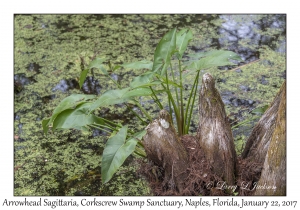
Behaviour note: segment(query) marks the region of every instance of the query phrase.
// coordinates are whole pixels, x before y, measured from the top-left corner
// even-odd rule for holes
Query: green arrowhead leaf
[[[197,53],[187,54],[187,56],[193,59],[198,59],[205,56],[207,52],[199,52]]]
[[[198,60],[203,57],[205,57],[205,56],[207,52],[198,52],[200,53],[187,54],[187,57],[189,57],[189,60],[184,62],[184,66],[189,66],[194,62]]]
[[[88,67],[88,69],[95,68],[100,68],[101,65],[102,67],[102,63],[107,59],[103,58],[97,58],[99,57],[96,58],[92,61],[91,62]]]
[[[101,70],[103,74],[108,75],[108,73],[106,69],[104,67],[102,63],[107,60],[104,58],[96,58],[89,64],[88,69],[97,68]]]
[[[203,69],[207,69],[213,67],[229,65],[237,65],[230,60],[233,60],[242,61],[242,60],[239,55],[235,53],[230,51],[220,50],[212,50],[212,51],[196,53],[197,54],[193,54],[187,55],[193,59],[199,59],[197,60],[191,60],[187,62],[184,63],[189,71],[188,73],[184,74],[183,78],[185,79],[187,77],[191,74]]]
[[[175,51],[176,49],[176,28],[175,28],[166,33],[160,41],[157,46],[154,55],[154,59],[152,71],[157,73],[161,75],[165,75],[165,72],[168,66],[170,65],[171,57]]]
[[[137,140],[133,139],[131,139],[126,142],[125,141],[127,135],[127,131],[128,127],[127,126],[123,126],[116,135],[108,139],[105,148],[103,152],[101,169],[102,181],[103,183],[107,183],[112,177],[113,175],[123,163],[129,155],[133,152],[134,152],[136,144],[137,144]]]
[[[158,81],[153,81],[153,77],[155,74],[156,73],[152,72],[149,71],[141,75],[134,78],[130,84],[131,89],[132,88],[143,87],[148,87],[154,85],[161,84],[161,82],[157,80]]]
[[[109,90],[103,93],[90,107],[90,111],[97,109],[99,107],[105,106],[122,103],[126,102],[129,99],[127,98],[123,98],[123,95],[130,90],[128,89],[130,88],[127,88],[123,89]]]
[[[110,90],[107,91],[96,100],[90,107],[90,111],[92,111],[98,108],[99,107],[105,106],[122,103],[131,101],[134,97],[143,96],[148,96],[152,94],[152,90],[151,92],[150,88],[142,87],[140,88],[133,88],[135,89],[126,88],[122,89]]]
[[[56,117],[53,123],[53,130],[60,129],[69,129],[73,128],[81,130],[87,130],[87,125],[94,124],[104,124],[104,122],[102,119],[95,116],[91,114],[88,114],[89,106],[90,108],[91,103],[83,103],[78,106],[74,109],[69,109],[62,112]]]
[[[198,70],[205,69],[213,67],[229,65],[237,65],[230,61],[231,60],[243,61],[242,60],[236,53],[230,51],[220,50],[214,50],[206,53],[205,54],[201,59],[192,63],[189,67],[189,68]]]
[[[135,69],[152,69],[153,63],[153,62],[145,60],[141,60],[143,61],[139,61],[130,63],[123,64],[122,66],[126,68]]]
[[[192,32],[188,29],[183,29],[177,33],[176,36],[176,47],[178,52],[176,54],[177,58],[180,59],[181,59],[187,47],[189,42],[192,40],[193,36]]]
[[[150,88],[144,87],[140,87],[142,88],[136,88],[129,91],[122,96],[123,98],[127,98],[128,100],[134,98],[134,97],[143,96],[148,96],[152,95],[152,92]]]
[[[68,109],[72,109],[80,104],[85,103],[87,100],[95,98],[95,96],[91,95],[77,94],[73,94],[63,99],[54,110],[50,119],[46,119],[42,121],[44,132],[47,132],[48,130],[49,125],[51,124],[60,113]]]

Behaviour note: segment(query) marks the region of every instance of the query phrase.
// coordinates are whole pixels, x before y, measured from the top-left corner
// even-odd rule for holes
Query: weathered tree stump
[[[146,127],[147,133],[143,139],[144,144],[148,159],[152,161],[157,165],[164,169],[164,182],[168,184],[169,189],[178,190],[180,193],[183,189],[183,185],[184,181],[187,176],[186,170],[188,166],[188,157],[185,149],[182,144],[179,140],[177,133],[174,127],[171,123],[171,119],[169,113],[164,110],[160,111],[159,119],[155,120],[150,124]]]
[[[242,158],[244,159],[248,158],[249,161],[253,161],[258,163],[263,164],[269,147],[270,141],[272,137],[274,131],[277,118],[277,114],[279,109],[279,105],[281,101],[286,99],[284,98],[282,94],[283,94],[282,88],[276,96],[272,103],[255,126],[246,143],[244,150],[242,154]],[[285,82],[283,85],[285,86]]]
[[[273,103],[278,100],[279,102],[278,110],[276,116],[276,121],[273,134],[270,140],[270,144],[266,155],[260,179],[257,186],[261,188],[256,188],[255,195],[265,195],[269,196],[274,195],[286,195],[286,86],[285,81],[279,93],[275,99]]]
[[[235,181],[236,159],[236,152],[234,146],[234,141],[230,125],[227,118],[223,102],[219,93],[215,87],[215,83],[213,77],[207,73],[203,75],[203,76],[199,99],[199,118],[198,137],[200,146],[202,147],[206,157],[210,163],[213,168],[213,171],[219,176],[223,178],[225,182],[229,185],[234,185]]]

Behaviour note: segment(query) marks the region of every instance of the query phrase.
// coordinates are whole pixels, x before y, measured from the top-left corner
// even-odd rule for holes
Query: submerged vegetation
[[[240,16],[194,15],[16,15],[15,20],[15,141],[15,195],[146,195],[150,193],[144,180],[135,173],[137,165],[131,155],[109,183],[101,184],[101,163],[104,146],[110,134],[105,131],[97,129],[81,132],[74,130],[67,130],[53,134],[43,135],[41,123],[43,119],[51,116],[55,106],[64,98],[72,94],[91,94],[100,95],[108,90],[115,89],[114,83],[126,85],[136,76],[146,72],[146,69],[137,71],[129,68],[120,68],[110,73],[113,80],[108,80],[98,71],[91,71],[80,89],[80,73],[88,67],[89,63],[97,57],[105,56],[108,60],[103,62],[108,66],[115,66],[139,60],[152,60],[155,47],[165,33],[176,26],[180,30],[188,26],[194,35],[194,39],[190,43],[186,53],[196,53],[221,48],[235,51],[242,57],[246,65],[237,69],[230,70],[214,68],[209,70],[216,80],[233,126],[255,115],[254,108],[268,105],[273,99],[285,76],[285,50],[280,47],[285,40],[285,17],[272,15]],[[123,104],[118,104],[95,111],[95,115],[123,124],[131,123],[130,129],[142,130],[144,126],[130,110],[141,114],[137,106],[128,107]],[[247,123],[236,127],[236,143],[242,147],[244,140],[251,128],[252,120]],[[144,98],[140,103],[151,118],[155,118],[158,111],[152,98]],[[226,31],[235,31],[226,26],[227,21],[236,21],[237,34],[235,39],[226,37]],[[191,91],[194,77],[191,75],[186,77],[187,81],[182,87]],[[191,119],[191,126],[189,131],[193,133],[197,122],[197,117]],[[252,27],[246,20],[248,18],[256,24]],[[242,28],[249,30],[244,37]],[[184,100],[188,100],[188,95],[183,95]],[[168,104],[167,100],[161,103]],[[258,59],[257,62],[249,63]]]

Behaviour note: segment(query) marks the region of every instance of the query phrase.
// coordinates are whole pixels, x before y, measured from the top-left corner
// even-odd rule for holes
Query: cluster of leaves
[[[45,134],[51,126],[52,130],[71,129],[87,130],[91,128],[95,128],[111,132],[111,135],[106,144],[103,154],[101,170],[102,181],[105,183],[109,181],[128,156],[134,152],[142,157],[146,157],[141,140],[146,133],[145,129],[137,132],[129,129],[127,125],[118,124],[97,116],[92,112],[102,107],[123,103],[125,103],[128,107],[143,124],[146,125],[153,120],[137,99],[141,96],[151,96],[157,105],[158,109],[163,109],[164,107],[159,98],[166,93],[168,100],[168,105],[170,114],[175,113],[176,127],[179,135],[183,135],[188,133],[199,82],[200,70],[207,69],[218,66],[233,65],[232,60],[241,60],[238,55],[230,51],[216,50],[189,55],[184,56],[190,60],[182,59],[189,43],[193,37],[192,32],[188,29],[183,29],[177,32],[176,28],[166,33],[160,41],[155,49],[153,62],[144,60],[131,63],[113,66],[108,61],[108,68],[104,63],[106,58],[97,58],[91,62],[87,69],[81,72],[79,85],[82,86],[89,72],[94,69],[97,69],[115,83],[117,89],[109,90],[105,92],[97,98],[91,95],[78,94],[74,94],[65,98],[54,110],[51,117],[43,120],[42,124]],[[136,77],[130,82],[129,87],[124,88],[111,77],[111,73],[120,67],[134,69],[148,69],[148,71]],[[183,97],[183,82],[186,76],[191,74],[195,74],[195,78],[186,104]],[[148,121],[143,120],[128,104],[136,105],[146,117]],[[172,67],[173,58],[178,61],[178,69]],[[189,72],[186,74],[183,73],[187,68]]]

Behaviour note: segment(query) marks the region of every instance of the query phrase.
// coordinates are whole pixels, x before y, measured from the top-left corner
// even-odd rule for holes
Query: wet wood
[[[160,113],[159,118],[155,120],[150,124],[146,127],[147,133],[143,139],[143,143],[146,151],[148,160],[152,161],[158,166],[164,168],[164,183],[167,183],[169,189],[178,190],[180,193],[183,189],[184,185],[184,181],[187,176],[188,158],[186,151],[179,139],[176,131],[174,127],[171,123],[170,117],[169,113],[165,110],[161,110]]]
[[[236,162],[237,162],[236,156],[236,152],[234,146],[234,141],[230,125],[227,119],[224,104],[219,93],[215,87],[215,83],[213,77],[207,73],[203,75],[202,82],[202,86],[200,91],[199,102],[199,118],[198,137],[199,143],[201,147],[204,151],[206,157],[210,163],[213,168],[213,170],[216,174],[224,179],[228,185],[233,185],[235,181]]]
[[[282,100],[285,100],[285,96],[283,96],[283,87],[276,96],[272,103],[255,126],[246,143],[245,148],[242,154],[242,158],[245,159],[247,158],[250,161],[257,162],[255,163],[263,164],[269,147],[270,141],[274,132],[275,126],[276,121],[279,108],[279,105]],[[285,84],[284,82],[284,86],[285,88]]]
[[[275,125],[273,129],[274,131],[270,139],[270,143],[265,159],[263,168],[260,179],[257,186],[262,187],[255,190],[255,195],[265,195],[270,196],[275,195],[286,196],[286,84],[285,81],[281,88],[279,93],[275,99],[273,104],[278,103],[279,100],[278,110],[276,114],[276,121]]]

